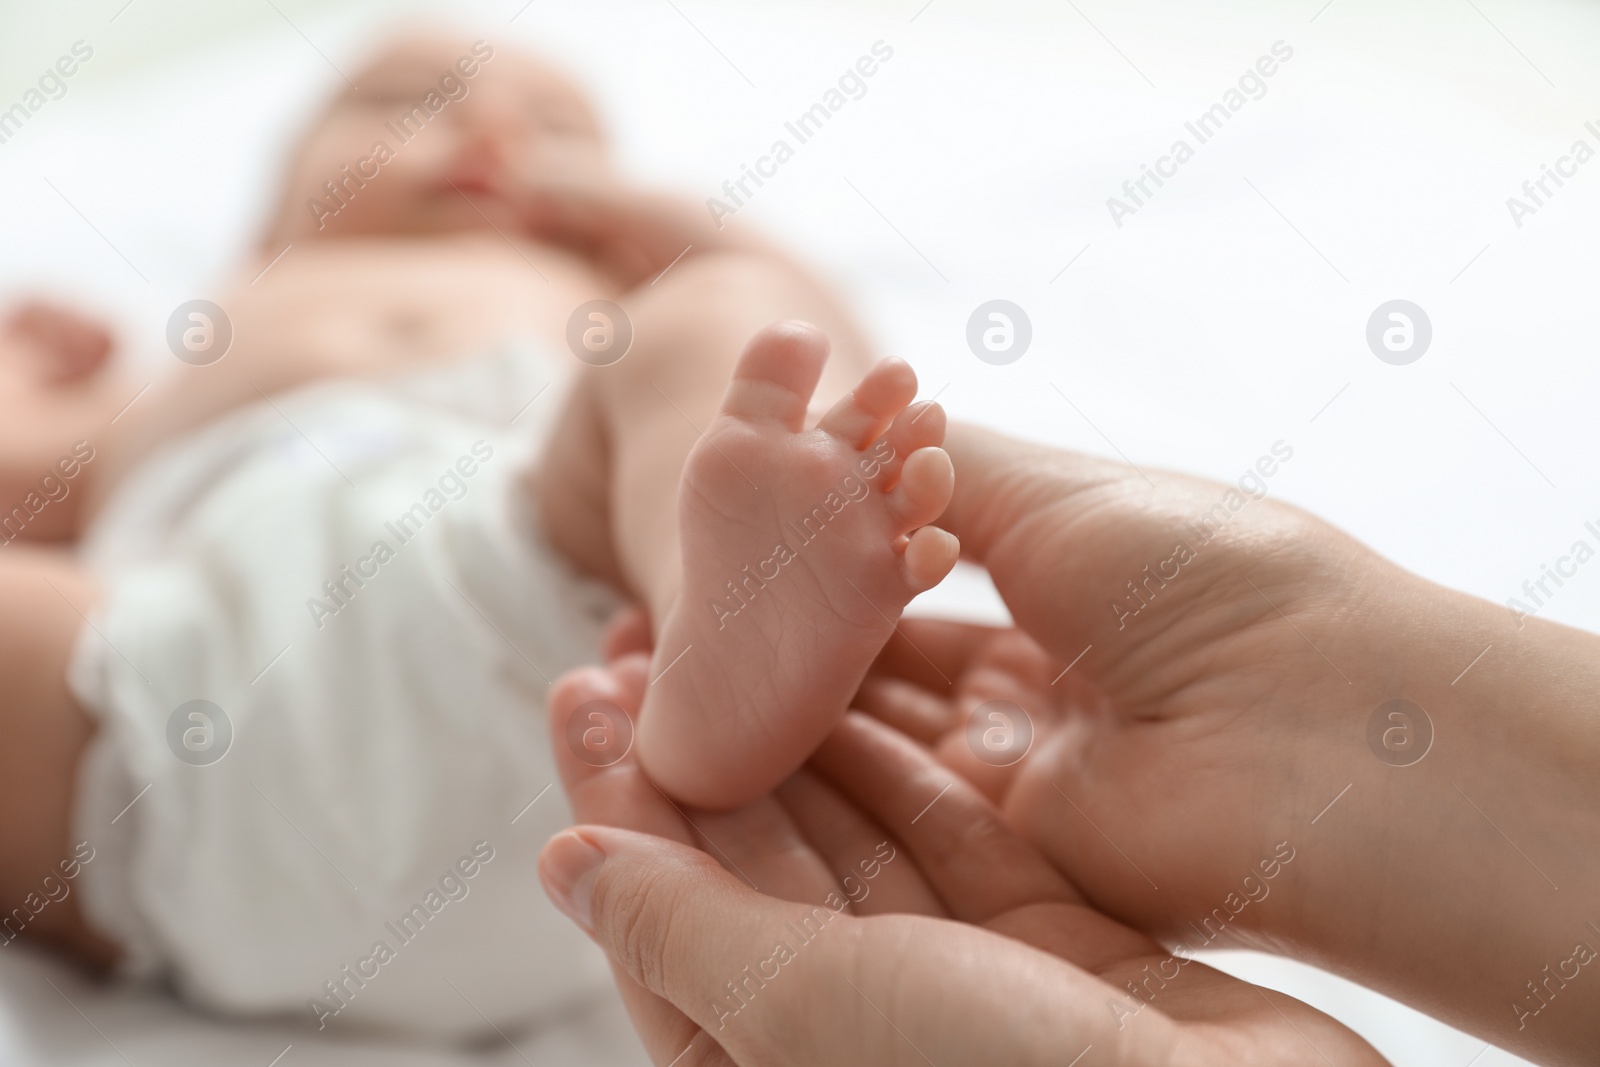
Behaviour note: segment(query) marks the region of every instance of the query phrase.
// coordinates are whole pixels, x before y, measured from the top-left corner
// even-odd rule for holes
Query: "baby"
[[[30,740],[0,750],[0,893],[10,910],[0,946],[23,934],[133,975],[164,976],[198,1004],[234,1013],[304,1012],[318,1027],[384,1025],[449,1036],[554,1014],[604,981],[603,963],[532,890],[538,847],[566,821],[539,718],[542,690],[559,672],[595,656],[601,622],[617,601],[582,571],[646,607],[657,654],[637,732],[638,758],[667,793],[695,807],[728,807],[764,793],[798,767],[837,721],[909,599],[949,572],[956,540],[933,526],[953,488],[940,408],[912,402],[917,381],[903,362],[869,363],[866,342],[828,291],[767,242],[619,180],[591,105],[555,71],[492,43],[418,34],[389,45],[305,134],[260,254],[199,320],[203,343],[153,386],[116,372],[107,333],[67,311],[26,306],[0,332],[1,444],[0,663],[11,736]],[[35,909],[37,882],[74,856],[71,892]]]

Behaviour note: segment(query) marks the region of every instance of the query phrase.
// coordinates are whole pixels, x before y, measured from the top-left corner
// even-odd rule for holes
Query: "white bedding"
[[[1600,72],[1593,64],[1600,10],[1571,0],[1419,2],[1398,10],[1363,2],[1058,4],[951,0],[794,7],[718,0],[560,5],[505,1],[448,5],[480,37],[537,46],[567,63],[600,97],[631,169],[700,198],[715,195],[880,40],[894,51],[866,87],[741,207],[845,283],[887,351],[908,357],[952,413],[1079,449],[1234,479],[1279,439],[1296,449],[1270,490],[1325,515],[1414,571],[1504,602],[1600,519],[1600,451],[1582,437],[1600,381],[1593,330],[1600,164],[1581,169],[1518,228],[1505,202],[1586,133]],[[79,11],[0,15],[1,108],[80,38],[95,56],[0,152],[0,297],[42,287],[115,315],[137,357],[163,368],[162,327],[174,305],[201,295],[254,237],[286,142],[307,113],[400,6],[288,3],[225,14],[195,0],[107,0]],[[616,1017],[572,1020],[572,1032],[610,1033],[615,1055],[579,1054],[568,1032],[467,1053],[318,1040],[269,1026],[232,1026],[197,1017],[167,998],[92,988],[56,963],[12,949],[0,956],[0,1062],[72,1064],[225,1063],[292,1064],[637,1063],[637,1048]],[[1239,953],[1224,965],[1333,1011],[1400,1064],[1490,1067],[1518,1062],[1403,1008],[1309,969]],[[1118,229],[1106,206],[1279,40],[1294,55]],[[1033,320],[1033,348],[1009,367],[980,362],[965,345],[967,315],[992,297],[1019,303]],[[1363,336],[1373,308],[1396,297],[1420,303],[1433,321],[1433,347],[1409,367],[1379,362]],[[1542,611],[1549,618],[1600,629],[1600,579],[1581,570]],[[981,583],[966,582],[929,598],[941,607],[988,611]]]

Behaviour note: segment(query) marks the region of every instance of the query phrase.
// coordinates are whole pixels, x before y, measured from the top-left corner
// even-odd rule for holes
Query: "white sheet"
[[[1600,373],[1591,355],[1595,265],[1586,234],[1600,222],[1600,163],[1583,170],[1518,229],[1504,203],[1596,120],[1600,10],[1568,0],[1467,5],[1437,0],[1394,10],[1355,1],[1057,4],[947,0],[796,7],[718,0],[560,5],[486,2],[450,5],[482,36],[540,46],[580,73],[604,104],[630,167],[700,198],[715,194],[879,39],[894,49],[892,61],[742,209],[842,279],[888,351],[909,357],[952,413],[1085,450],[1232,479],[1280,437],[1297,449],[1272,491],[1320,512],[1419,573],[1503,602],[1600,518],[1600,452],[1582,446]],[[7,206],[0,286],[12,292],[47,280],[64,295],[113,309],[152,367],[164,366],[160,329],[177,302],[214,292],[212,280],[253,236],[287,136],[337,77],[319,51],[343,68],[393,13],[363,4],[322,16],[280,0],[294,27],[269,9],[224,15],[195,0],[106,3],[94,14],[31,14],[4,47],[41,68],[82,37],[97,57],[0,152],[0,195]],[[178,1007],[68,987],[55,965],[1,958],[5,1052],[19,1062],[111,1062],[106,1043],[38,979],[48,974],[134,1062],[267,1062],[288,1038],[193,1020]],[[1339,1014],[1399,1063],[1462,1067],[1484,1044],[1305,967],[1240,955],[1228,965]],[[1252,101],[1119,230],[1105,205],[1279,39],[1296,52]],[[1432,350],[1411,367],[1382,364],[1367,350],[1363,327],[1376,305],[1399,296],[1423,305],[1435,326]],[[1009,367],[977,361],[963,340],[970,310],[994,296],[1020,303],[1034,322],[1033,350]],[[1600,579],[1582,572],[1547,605],[1546,617],[1600,629]],[[423,1051],[295,1044],[293,1062],[455,1062]],[[970,585],[932,599],[969,610],[984,606]],[[522,1046],[534,1063],[576,1062],[560,1053]],[[1491,1049],[1475,1065],[1521,1062]]]

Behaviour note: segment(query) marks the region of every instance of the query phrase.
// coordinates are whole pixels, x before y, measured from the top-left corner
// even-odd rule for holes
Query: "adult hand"
[[[1004,827],[993,807],[908,740],[866,717],[851,715],[804,769],[772,795],[738,811],[715,814],[678,809],[627,759],[597,768],[568,743],[573,716],[617,737],[618,715],[636,713],[645,685],[646,657],[634,653],[605,670],[580,670],[560,681],[551,695],[551,729],[564,785],[584,826],[559,834],[546,848],[540,870],[551,898],[607,951],[632,1017],[655,1063],[679,1065],[860,1064],[1206,1064],[1383,1063],[1368,1046],[1334,1021],[1281,994],[1270,993],[1164,951],[1159,944],[1093,911],[1038,852]]]
[[[1435,586],[1401,570],[1311,515],[1258,497],[1288,450],[1281,447],[1237,488],[1104,462],[953,425],[946,444],[957,466],[957,496],[941,522],[988,571],[1025,634],[905,620],[862,704],[918,733],[1001,803],[1008,820],[1070,877],[1092,904],[1138,928],[1193,949],[1223,943],[1291,952],[1397,996],[1522,1054],[1576,1064],[1600,1045],[1600,982],[1577,979],[1600,945],[1600,735],[1592,728],[1594,693],[1600,690],[1600,641]],[[983,752],[984,730],[1015,714],[994,700],[1023,707],[1035,734],[1026,760],[994,767],[1022,753]]]

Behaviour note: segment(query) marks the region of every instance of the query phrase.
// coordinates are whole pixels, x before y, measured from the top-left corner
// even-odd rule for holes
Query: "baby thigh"
[[[94,727],[69,690],[67,672],[73,649],[98,592],[82,567],[64,550],[13,543],[0,550],[0,715],[5,743],[0,744],[0,935],[7,941],[19,935],[60,946],[95,964],[106,965],[115,960],[116,947],[88,931],[74,893],[58,896],[72,851],[72,808],[80,761]]]

